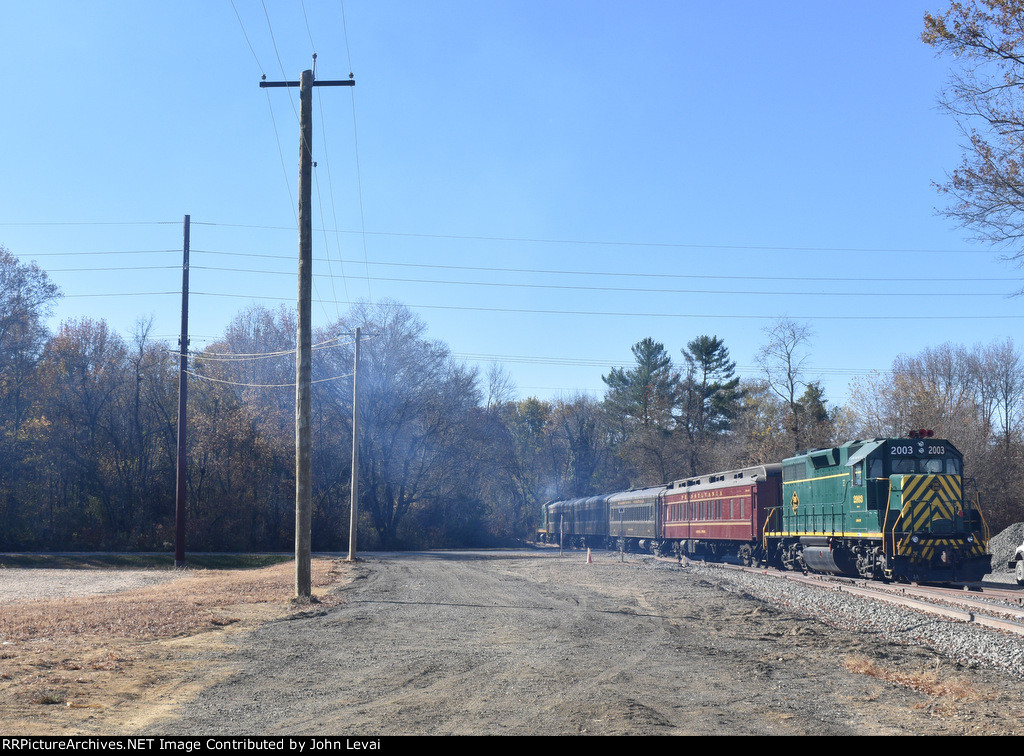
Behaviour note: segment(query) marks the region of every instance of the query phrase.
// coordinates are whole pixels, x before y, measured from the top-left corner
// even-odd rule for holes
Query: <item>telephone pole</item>
[[[311,597],[311,519],[312,501],[311,470],[311,313],[312,267],[311,191],[312,183],[312,87],[317,86],[354,86],[354,79],[316,82],[312,70],[304,70],[299,81],[270,82],[260,81],[260,87],[300,87],[300,143],[298,212],[299,226],[298,293],[298,319],[296,339],[296,518],[295,547],[296,575],[296,598],[302,599]]]
[[[358,488],[359,476],[358,435],[358,386],[359,364],[359,350],[361,330],[358,326],[355,330],[353,388],[352,435],[352,450],[350,496],[350,525],[349,552],[346,561],[351,562],[356,561],[356,540],[358,516]]]
[[[190,229],[190,215],[184,215],[184,224],[181,324],[181,333],[179,341],[179,383],[176,474],[175,557],[175,567],[180,568],[185,566],[185,536],[187,491],[186,486],[187,456],[186,452],[187,430],[187,378],[188,322],[189,264]]]

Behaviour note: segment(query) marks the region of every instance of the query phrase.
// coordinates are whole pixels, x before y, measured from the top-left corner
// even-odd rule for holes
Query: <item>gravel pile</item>
[[[1012,572],[1007,563],[1014,555],[1018,546],[1024,542],[1024,521],[1010,526],[997,535],[992,537],[989,544],[989,549],[993,556],[993,573]]]
[[[1005,634],[964,623],[932,618],[912,610],[872,601],[837,591],[831,592],[766,575],[726,571],[695,563],[684,569],[705,570],[727,590],[735,590],[798,613],[818,619],[832,626],[876,636],[896,642],[919,644],[969,667],[980,665],[1007,671],[1024,678],[1024,637]]]

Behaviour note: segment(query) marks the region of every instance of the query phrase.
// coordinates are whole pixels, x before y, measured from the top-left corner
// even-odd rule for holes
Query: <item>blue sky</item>
[[[78,3],[37,1],[3,4],[0,51],[5,76],[0,139],[0,245],[48,270],[65,294],[53,319],[101,317],[126,336],[139,318],[153,318],[153,333],[174,343],[178,335],[182,216],[191,215],[192,348],[218,338],[231,318],[251,303],[295,307],[298,91],[259,89],[259,80],[297,79],[316,51],[318,79],[356,78],[356,87],[315,90],[315,323],[334,321],[354,300],[391,298],[407,304],[455,354],[471,362],[504,364],[522,394],[552,397],[603,390],[602,373],[631,361],[630,345],[650,335],[678,359],[686,342],[703,333],[723,337],[744,377],[753,377],[764,328],[785,315],[813,329],[807,378],[821,380],[832,403],[845,401],[851,376],[888,368],[895,357],[951,342],[969,345],[1019,337],[1023,273],[935,213],[943,202],[933,186],[959,163],[959,134],[935,103],[952,64],[919,41],[924,12],[942,10],[942,2],[602,2],[327,0]]]

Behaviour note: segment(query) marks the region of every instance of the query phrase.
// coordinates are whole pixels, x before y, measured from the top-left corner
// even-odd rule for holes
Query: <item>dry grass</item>
[[[864,675],[895,684],[930,696],[943,698],[953,702],[975,702],[986,700],[987,696],[979,691],[966,680],[962,678],[942,675],[937,669],[929,670],[924,669],[909,673],[885,668],[862,656],[849,656],[844,661],[844,667],[852,673]]]
[[[237,621],[231,614],[230,607],[241,605],[285,604],[294,593],[294,568],[291,562],[257,570],[202,571],[185,573],[181,578],[160,585],[114,594],[83,597],[46,599],[5,606],[0,614],[0,642],[10,643],[45,639],[58,642],[92,636],[144,639],[167,638]],[[313,567],[313,583],[320,593],[335,580],[337,568],[333,562],[317,560]]]
[[[147,701],[158,699],[166,702],[189,691],[176,682],[185,668],[202,662],[192,661],[196,649],[210,649],[223,641],[225,629],[245,627],[310,609],[294,602],[294,563],[286,563],[261,569],[186,571],[178,578],[159,585],[107,595],[67,598],[40,599],[4,605],[0,614],[0,709],[8,713],[0,723],[0,734],[19,733],[42,734],[104,732],[104,727],[135,721],[147,711]],[[330,587],[345,583],[349,572],[345,563],[315,559],[312,566],[314,600],[321,606],[341,603],[340,595],[327,592]]]

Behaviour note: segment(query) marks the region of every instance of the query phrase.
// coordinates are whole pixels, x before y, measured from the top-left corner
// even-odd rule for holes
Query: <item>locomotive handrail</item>
[[[981,519],[985,542],[984,543],[984,547],[987,551],[990,538],[990,530],[980,505],[980,492],[976,492],[976,496],[974,509],[978,514]]]
[[[895,539],[897,525],[904,519],[912,502],[905,502],[899,514],[895,520],[893,526],[892,534],[893,544],[893,556],[897,555],[896,537]],[[910,530],[900,531],[903,536],[899,545],[901,551],[907,540],[913,536],[916,531]]]
[[[778,506],[766,508],[766,515],[761,534],[762,548],[767,554],[768,542],[768,538],[769,526],[773,519],[776,513],[782,509],[782,505],[778,505]],[[781,533],[781,521],[777,532]]]
[[[835,536],[836,530],[836,504],[831,502],[830,525],[830,534]],[[839,519],[841,524],[845,522],[845,495],[843,501],[839,503]],[[825,533],[825,514],[822,510],[822,533]],[[843,532],[842,527],[839,532]]]
[[[892,508],[892,482],[890,477],[884,478],[888,486],[888,490],[886,500],[886,511],[881,528],[883,536],[883,555],[887,557],[892,556],[895,551],[895,540],[893,535],[890,552],[886,554],[886,542],[885,538],[886,526],[888,522],[889,514]]]

